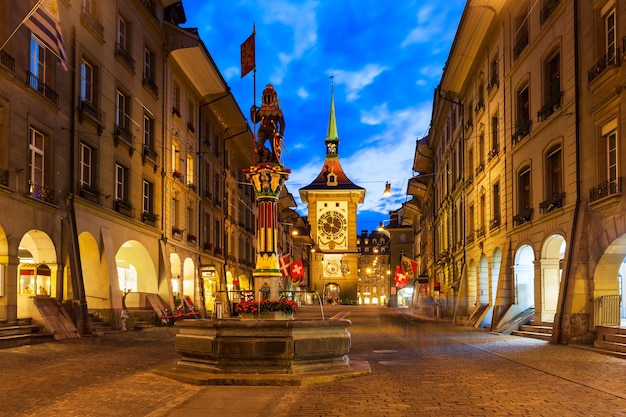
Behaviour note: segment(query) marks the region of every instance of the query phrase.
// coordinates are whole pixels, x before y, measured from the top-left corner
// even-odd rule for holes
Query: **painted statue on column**
[[[250,112],[251,118],[255,124],[259,122],[255,151],[258,162],[265,162],[280,163],[283,140],[283,134],[285,126],[283,115],[276,92],[271,84],[267,84],[263,92],[261,107],[252,106]],[[265,146],[268,141],[271,149]]]

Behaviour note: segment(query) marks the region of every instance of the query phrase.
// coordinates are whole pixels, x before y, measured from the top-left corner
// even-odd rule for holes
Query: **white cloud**
[[[307,99],[309,97],[309,93],[304,87],[300,87],[300,89],[299,87],[296,94],[299,95],[297,96],[303,99]]]
[[[346,101],[351,102],[359,98],[359,94],[363,88],[373,83],[376,77],[390,68],[376,64],[368,64],[359,71],[331,70],[327,71],[327,74],[333,76],[336,84],[342,84],[346,86]]]
[[[306,1],[300,4],[294,4],[288,1],[264,0],[259,2],[259,6],[263,11],[263,18],[264,22],[269,24],[278,23],[285,26],[293,32],[293,46],[290,51],[284,50],[278,52],[277,57],[278,65],[272,70],[270,79],[272,83],[279,85],[287,72],[290,64],[295,60],[302,58],[306,51],[314,47],[317,42],[317,17],[316,10],[319,4],[317,0]],[[285,45],[284,40],[282,40],[282,45]]]
[[[431,41],[440,37],[445,28],[451,26],[447,24],[445,17],[445,11],[436,14],[435,11],[438,10],[429,5],[427,5],[418,10],[417,15],[417,26],[412,29],[401,44],[402,48],[418,43],[426,43]],[[452,29],[456,32],[456,26]]]

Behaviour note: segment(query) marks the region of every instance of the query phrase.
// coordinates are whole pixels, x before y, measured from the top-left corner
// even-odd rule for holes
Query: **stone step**
[[[4,349],[16,347],[30,344],[50,342],[55,341],[53,333],[24,333],[22,334],[16,334],[4,336],[0,336],[0,349]]]
[[[0,327],[0,338],[3,337],[18,335],[23,335],[21,334],[27,335],[39,332],[42,328],[42,326],[34,325],[16,325],[14,326],[4,326]]]
[[[610,342],[620,344],[626,344],[626,334],[621,334],[618,333],[614,334],[609,334],[605,335],[603,341],[608,342]]]
[[[613,352],[620,352],[626,354],[626,343],[621,343],[609,341],[605,341],[595,340],[594,343],[594,347],[596,348]]]
[[[528,332],[539,333],[543,333],[551,335],[552,333],[552,327],[550,326],[535,325],[531,324],[527,324],[525,325],[521,325],[519,330],[521,331]]]
[[[547,341],[551,341],[552,335],[544,332],[538,332],[528,331],[516,330],[518,331],[514,331],[510,334],[517,336],[526,337],[543,340]]]

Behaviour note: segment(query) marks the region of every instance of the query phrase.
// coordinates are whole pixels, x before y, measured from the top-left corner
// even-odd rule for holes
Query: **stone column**
[[[245,170],[246,177],[254,187],[258,214],[256,237],[256,266],[253,274],[255,282],[255,288],[257,292],[262,288],[269,288],[269,300],[278,300],[281,277],[279,266],[278,241],[278,226],[277,203],[283,185],[291,171],[276,163],[259,163]]]

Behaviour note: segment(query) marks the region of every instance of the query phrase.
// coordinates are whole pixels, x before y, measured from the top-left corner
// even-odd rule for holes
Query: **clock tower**
[[[339,140],[337,132],[334,101],[334,84],[333,86],[328,129],[325,141],[326,155],[325,161],[320,173],[311,183],[299,190],[302,201],[307,204],[308,220],[311,225],[311,233],[315,246],[315,251],[311,256],[309,289],[324,297],[325,303],[351,303],[357,301],[357,269],[359,254],[357,250],[357,205],[364,202],[365,189],[354,184],[343,171],[339,159]]]

